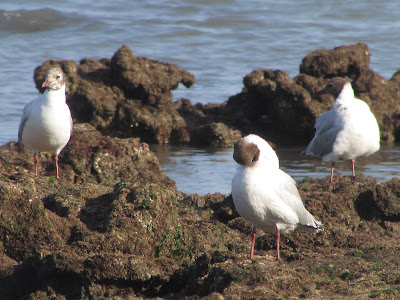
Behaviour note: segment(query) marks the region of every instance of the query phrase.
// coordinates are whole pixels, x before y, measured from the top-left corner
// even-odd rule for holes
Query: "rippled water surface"
[[[233,151],[232,149],[217,150],[213,149],[200,149],[185,147],[178,147],[167,145],[152,145],[151,148],[159,158],[160,162],[166,172],[176,183],[179,190],[188,193],[193,193],[204,194],[216,192],[227,194],[231,193],[231,181],[238,165],[234,161],[232,157]],[[400,146],[393,147],[383,146],[380,151],[368,157],[361,157],[356,160],[356,176],[360,173],[365,177],[372,177],[382,182],[400,176]],[[280,167],[297,181],[307,178],[322,178],[330,176],[330,163],[323,162],[318,159],[313,159],[300,155],[303,148],[294,147],[292,148],[278,148],[276,151],[280,160]],[[340,174],[346,176],[351,176],[351,165],[350,161],[340,161],[336,163],[334,174]]]
[[[14,0],[3,0],[0,4],[0,63],[1,67],[0,94],[0,145],[17,138],[17,130],[23,106],[38,95],[32,78],[34,69],[48,59],[69,59],[78,61],[86,57],[97,59],[111,57],[122,44],[130,45],[135,55],[176,64],[196,75],[196,84],[188,90],[181,86],[174,93],[174,100],[184,97],[194,102],[222,102],[242,90],[242,78],[256,68],[279,69],[288,72],[290,76],[296,76],[302,58],[312,50],[362,42],[367,43],[371,51],[371,68],[388,80],[400,66],[400,52],[397,47],[400,36],[400,7],[397,1],[320,1],[316,0],[296,1],[251,0],[247,1],[221,0],[156,1],[98,0],[87,3],[77,0],[64,1],[34,0],[30,1]],[[197,158],[186,164],[177,164],[169,173],[173,178],[175,173],[205,172],[208,164],[212,167],[221,160],[227,160],[229,155],[223,151],[211,151],[181,148],[168,153],[172,161],[185,161],[185,154]],[[187,192],[226,191],[225,183],[216,178],[214,183],[200,189],[195,185]],[[369,167],[391,174],[390,156]],[[325,169],[316,169],[315,176],[324,175]],[[169,170],[170,166],[167,162],[164,169]],[[381,151],[378,155],[387,155]],[[399,149],[393,148],[395,154]]]

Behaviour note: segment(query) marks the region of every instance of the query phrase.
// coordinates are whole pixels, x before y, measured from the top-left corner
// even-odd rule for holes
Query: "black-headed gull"
[[[331,161],[331,171],[330,184],[333,180],[333,171],[336,161],[340,159],[351,160],[353,181],[355,177],[354,163],[356,158],[360,156],[368,156],[374,153],[380,149],[380,131],[375,117],[367,104],[363,101],[354,97],[354,92],[349,81],[345,78],[337,77],[330,80],[324,89],[315,94],[329,94],[335,97],[334,105],[333,109],[322,114],[316,119],[315,127],[316,131],[314,137],[303,154],[319,156],[324,161]]]
[[[295,181],[287,174],[283,171],[279,169],[279,161],[275,152],[265,140],[255,134],[250,134],[235,144],[233,156],[234,160],[240,165],[237,170],[232,180],[232,196],[236,209],[241,216],[252,224],[252,242],[250,256],[251,261],[254,256],[254,247],[257,228],[267,232],[276,232],[276,260],[280,260],[279,244],[280,242],[280,232],[284,233],[296,229],[311,231],[323,230],[321,223],[314,218],[311,214],[304,206],[297,189]]]
[[[34,100],[28,103],[24,108],[23,113],[19,127],[18,136],[19,142],[32,149],[34,155],[35,171],[38,176],[39,152],[49,152],[53,154],[56,166],[57,179],[59,179],[59,171],[58,158],[59,154],[69,141],[73,125],[70,110],[66,103],[65,86],[65,78],[63,72],[60,68],[50,68],[45,75],[45,80],[42,86],[46,88],[44,93]]]

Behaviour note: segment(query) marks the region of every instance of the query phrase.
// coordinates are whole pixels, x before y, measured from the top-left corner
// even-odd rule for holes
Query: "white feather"
[[[275,152],[266,141],[259,137],[254,135],[244,137],[246,143],[254,143],[260,150],[260,156],[258,160],[246,165],[238,167],[237,171],[232,180],[232,195],[235,206],[239,214],[245,219],[252,223],[255,227],[267,232],[273,232],[278,228],[281,232],[286,232],[295,228],[317,230],[322,228],[320,222],[316,221],[312,215],[305,208],[298,192],[295,181],[287,174],[279,169],[279,163],[278,158]]]

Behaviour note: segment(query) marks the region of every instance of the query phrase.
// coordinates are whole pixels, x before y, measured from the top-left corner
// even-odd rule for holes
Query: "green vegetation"
[[[128,185],[128,183],[124,181],[121,181],[117,182],[114,186],[114,193],[120,193],[122,189]]]
[[[365,259],[367,255],[366,254],[363,250],[357,250],[357,252],[355,254],[356,257],[364,258]]]
[[[182,237],[181,229],[180,228],[178,224],[175,228],[174,239],[174,246],[172,250],[171,251],[171,255],[174,257],[184,257],[188,256],[188,257],[192,258],[193,246],[190,240],[189,241],[188,245],[186,248],[183,246],[181,241]]]
[[[10,182],[12,181],[6,176],[4,175],[1,175],[1,180],[9,183]]]
[[[170,234],[170,229],[168,228],[161,241],[155,248],[155,252],[154,256],[155,258],[159,258],[160,256],[160,254],[163,249],[165,245],[165,242],[168,238]]]
[[[9,220],[10,224],[10,228],[15,232],[19,234],[22,234],[22,228],[19,224],[15,223],[14,223]]]
[[[142,208],[147,210],[150,209],[151,209],[152,200],[150,199],[144,199],[141,204],[141,206]]]
[[[369,267],[374,270],[380,270],[384,268],[382,267],[384,267],[382,263],[381,263],[375,262],[377,263],[372,263]]]
[[[152,233],[152,225],[151,224],[147,224],[147,234],[151,235]]]
[[[151,199],[156,200],[157,199],[157,195],[155,190],[151,189],[150,194]]]
[[[154,257],[159,258],[163,249],[171,236],[172,240],[169,241],[170,251],[170,255],[173,257],[186,257],[193,258],[193,251],[194,247],[190,239],[186,241],[183,238],[183,234],[179,225],[178,224],[175,228],[173,235],[172,236],[169,228],[168,228],[161,241],[155,248]]]
[[[331,280],[334,279],[334,273],[335,265],[331,264],[327,266],[327,273],[329,277]]]

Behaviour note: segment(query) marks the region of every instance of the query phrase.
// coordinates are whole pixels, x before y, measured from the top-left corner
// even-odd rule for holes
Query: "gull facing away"
[[[325,94],[329,94],[335,97],[334,105],[333,109],[322,114],[316,119],[315,127],[316,131],[314,137],[303,154],[308,155],[314,155],[320,157],[324,161],[331,161],[331,169],[330,184],[333,180],[333,171],[336,161],[341,158],[347,160],[351,160],[353,180],[355,180],[355,172],[354,167],[355,159],[360,156],[368,156],[374,153],[380,149],[380,131],[375,117],[367,104],[363,101],[354,97],[354,92],[349,81],[345,78],[337,77],[330,80],[326,86],[315,95]]]
[[[240,165],[237,170],[232,180],[232,196],[236,209],[241,216],[252,224],[252,242],[250,256],[251,261],[254,257],[254,248],[257,228],[265,232],[276,232],[276,260],[279,261],[280,257],[279,245],[280,241],[280,232],[285,233],[291,230],[298,229],[306,231],[318,231],[323,230],[322,224],[314,218],[311,214],[304,206],[297,189],[295,181],[287,174],[283,171],[279,169],[279,161],[275,152],[265,140],[255,134],[250,134],[243,138],[235,144],[233,156],[234,160]]]
[[[19,142],[32,149],[34,154],[35,174],[38,176],[39,152],[49,152],[53,154],[56,166],[56,175],[58,180],[60,178],[59,173],[58,157],[61,151],[67,144],[71,135],[73,124],[69,108],[66,103],[65,86],[65,79],[63,71],[59,68],[50,68],[47,72],[42,87],[46,88],[44,93],[37,98],[27,104],[24,108],[18,132],[18,136]]]

